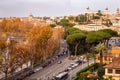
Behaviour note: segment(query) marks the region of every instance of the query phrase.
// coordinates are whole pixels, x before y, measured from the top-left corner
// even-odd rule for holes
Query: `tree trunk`
[[[75,56],[76,58],[78,46],[80,42],[78,42],[75,47]]]
[[[31,59],[31,70],[33,70],[33,59]]]
[[[87,61],[89,67],[89,58]]]
[[[7,80],[8,76],[8,73],[6,69],[5,74],[5,80]]]
[[[109,40],[108,38],[106,41],[106,45],[108,49],[109,44],[108,46]]]
[[[102,57],[103,58],[102,52],[100,52],[100,67],[102,67],[103,63]]]
[[[95,64],[96,62],[96,58],[95,53],[93,53],[94,61]]]

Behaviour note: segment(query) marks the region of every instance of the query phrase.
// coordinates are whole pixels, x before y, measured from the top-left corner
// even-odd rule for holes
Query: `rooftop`
[[[114,58],[112,63],[111,63],[107,65],[103,67],[105,68],[109,68],[120,69],[120,57],[116,57],[118,58]]]

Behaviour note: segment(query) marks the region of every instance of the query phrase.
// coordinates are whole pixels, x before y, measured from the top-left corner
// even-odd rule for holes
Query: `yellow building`
[[[118,54],[119,56],[120,52],[120,47],[115,46],[113,47],[112,48],[111,53],[114,54]]]
[[[112,61],[111,60],[116,56],[112,54],[108,51],[104,53],[102,59],[104,64],[108,64]],[[96,55],[96,62],[99,63],[100,63],[100,55],[98,55],[100,54]]]
[[[103,59],[102,57],[103,63],[108,64],[115,58],[120,56],[120,47],[116,46],[113,46],[111,50],[107,50],[107,51],[103,53]],[[100,60],[100,55],[98,55],[100,54],[96,55],[96,62],[98,62],[99,64]]]

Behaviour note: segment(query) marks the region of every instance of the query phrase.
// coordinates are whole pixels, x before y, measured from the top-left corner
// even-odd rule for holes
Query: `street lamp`
[[[83,59],[84,61],[83,56],[80,56],[80,58],[82,62],[82,70],[83,68]]]

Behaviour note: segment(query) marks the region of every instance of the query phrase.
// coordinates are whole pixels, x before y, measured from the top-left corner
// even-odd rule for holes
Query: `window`
[[[113,70],[112,69],[108,69],[108,73],[113,73]]]
[[[98,60],[100,60],[100,57],[98,55]]]
[[[115,70],[116,75],[117,74],[120,74],[120,70]]]
[[[112,58],[109,59],[110,63],[112,62]]]
[[[107,57],[105,55],[104,60],[107,61]]]

